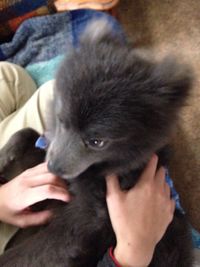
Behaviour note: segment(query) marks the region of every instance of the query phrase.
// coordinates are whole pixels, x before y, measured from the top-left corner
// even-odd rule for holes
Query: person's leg
[[[45,121],[46,111],[48,107],[48,101],[52,99],[53,85],[53,81],[50,81],[41,86],[37,91],[36,87],[30,76],[21,68],[15,65],[7,63],[6,62],[4,66],[0,65],[1,79],[1,86],[3,93],[0,99],[0,112],[1,116],[0,129],[0,148],[4,145],[12,134],[18,130],[26,127],[30,127],[35,129],[40,133],[42,133],[46,122]]]
[[[21,107],[31,96],[36,90],[37,89],[35,83],[25,70],[19,66],[16,65],[11,63],[5,62],[0,62],[0,122],[2,121],[9,115]]]

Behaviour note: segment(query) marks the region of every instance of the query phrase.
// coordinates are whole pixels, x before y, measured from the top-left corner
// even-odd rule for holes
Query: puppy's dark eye
[[[101,139],[90,139],[86,141],[85,140],[85,144],[90,147],[96,149],[101,149],[105,147],[106,143],[106,141]]]

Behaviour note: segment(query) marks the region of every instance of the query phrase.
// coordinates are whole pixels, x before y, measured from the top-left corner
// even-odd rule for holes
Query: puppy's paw
[[[32,167],[42,162],[45,156],[45,152],[35,147],[35,143],[39,136],[39,134],[34,130],[30,128],[26,128],[17,132],[13,135],[11,137],[5,145],[0,151],[0,176],[8,180],[12,178],[22,172],[28,168]]]

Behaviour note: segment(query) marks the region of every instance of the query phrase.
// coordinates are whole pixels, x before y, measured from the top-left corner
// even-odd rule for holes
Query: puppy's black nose
[[[52,161],[52,160],[49,160],[47,166],[49,171],[59,176],[61,176],[63,172],[61,166],[60,168],[59,164],[55,164],[57,163]]]

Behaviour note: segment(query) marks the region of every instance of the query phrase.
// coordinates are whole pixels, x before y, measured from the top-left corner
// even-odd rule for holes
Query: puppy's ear
[[[193,76],[192,71],[190,67],[186,65],[178,63],[173,57],[169,56],[163,60],[155,66],[152,75],[153,75],[154,91],[159,99],[162,99],[164,105],[167,104],[172,105],[172,107],[176,108],[180,107],[185,104],[185,101],[190,92],[191,86],[192,88]]]
[[[107,41],[107,42],[111,41],[115,41],[122,44],[123,40],[122,35],[125,36],[120,25],[113,18],[113,21],[109,21],[108,19],[103,18],[101,19],[96,19],[90,22],[87,26],[80,39],[80,43],[84,44],[84,43],[88,44],[92,44],[99,43],[103,41]]]

